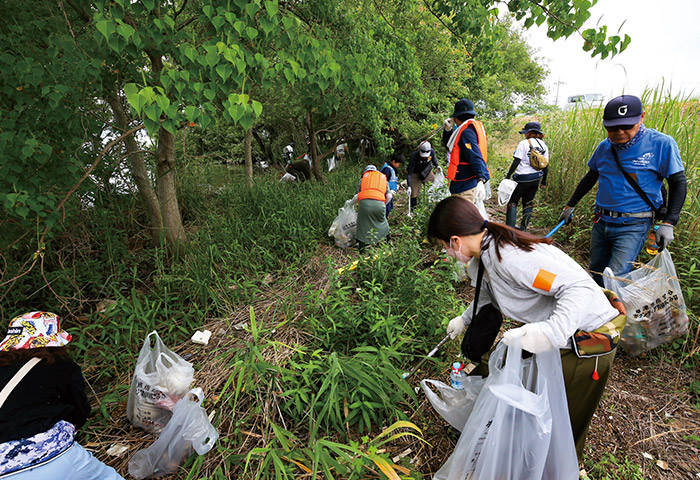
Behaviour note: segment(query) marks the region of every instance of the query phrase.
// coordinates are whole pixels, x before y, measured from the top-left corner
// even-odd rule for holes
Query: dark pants
[[[517,209],[518,204],[522,199],[522,207],[521,228],[525,229],[529,223],[530,218],[533,206],[533,201],[536,195],[540,181],[538,178],[527,182],[518,182],[516,187],[512,194],[508,204],[508,209]]]
[[[312,173],[307,160],[302,159],[293,162],[286,167],[286,171],[297,178],[300,181],[304,181],[311,178]]]

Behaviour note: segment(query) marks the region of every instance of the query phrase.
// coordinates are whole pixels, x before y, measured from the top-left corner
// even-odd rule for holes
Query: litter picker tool
[[[447,342],[451,337],[448,333],[425,357],[424,357],[410,370],[408,372],[404,372],[401,377],[403,379],[407,378],[413,374],[431,357],[437,352],[439,348]]]
[[[434,130],[430,133],[421,139],[419,140],[422,140],[418,146],[419,149],[424,143],[428,141],[444,128],[444,125],[441,125]]]
[[[547,234],[546,234],[544,238],[546,238],[550,237],[563,226],[566,222],[566,220],[562,220]]]

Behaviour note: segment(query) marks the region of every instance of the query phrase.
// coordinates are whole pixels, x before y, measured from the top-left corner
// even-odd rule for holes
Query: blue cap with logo
[[[609,101],[605,107],[603,117],[603,126],[608,127],[623,125],[631,125],[639,123],[643,112],[643,106],[641,101],[638,97],[631,95],[624,95],[613,98]]]

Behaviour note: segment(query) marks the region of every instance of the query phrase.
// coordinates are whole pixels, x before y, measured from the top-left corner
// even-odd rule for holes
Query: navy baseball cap
[[[605,107],[603,117],[603,126],[608,127],[623,125],[630,125],[639,123],[643,112],[643,106],[641,101],[638,97],[631,95],[622,95],[610,100]]]

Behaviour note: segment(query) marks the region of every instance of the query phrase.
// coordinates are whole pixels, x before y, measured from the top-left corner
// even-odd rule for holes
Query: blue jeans
[[[636,259],[644,244],[652,224],[652,218],[639,219],[635,218],[621,223],[613,223],[602,220],[593,225],[590,249],[589,267],[593,278],[599,286],[603,286],[602,272],[606,267],[610,268],[616,276],[630,272]]]
[[[115,470],[98,460],[89,452],[76,442],[62,454],[42,465],[15,473],[11,473],[7,475],[8,480],[46,480],[50,479],[81,480],[125,480]]]

